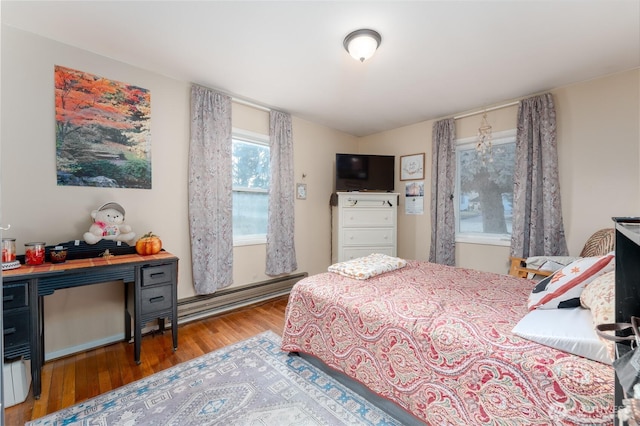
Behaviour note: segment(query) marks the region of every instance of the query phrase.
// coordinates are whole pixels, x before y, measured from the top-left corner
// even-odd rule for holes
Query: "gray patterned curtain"
[[[277,111],[270,111],[270,163],[271,175],[269,195],[269,208],[266,251],[266,265],[265,274],[272,276],[293,272],[297,269],[297,265],[294,241],[294,202],[294,178],[293,155],[292,123],[290,114]]]
[[[511,256],[521,257],[538,256],[564,256],[568,254],[563,225],[560,195],[556,134],[556,114],[552,95],[549,93],[529,98],[521,101],[519,106],[516,142],[516,160],[514,176],[514,192],[511,249]]]
[[[438,121],[434,123],[432,133],[432,165],[431,188],[431,241],[429,261],[455,267],[455,233],[454,194],[456,166],[455,149],[455,122],[452,118]]]
[[[232,139],[231,98],[206,88],[193,85],[191,92],[191,135],[189,151],[189,180],[188,185],[191,250],[194,286],[197,294],[210,294],[221,288],[231,285],[233,281],[232,184]]]

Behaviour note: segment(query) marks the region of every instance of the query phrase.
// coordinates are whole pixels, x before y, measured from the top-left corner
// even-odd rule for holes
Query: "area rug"
[[[34,426],[51,425],[295,425],[401,425],[398,421],[360,396],[299,357],[280,350],[280,337],[270,330],[251,338],[173,367],[76,405],[27,423]]]

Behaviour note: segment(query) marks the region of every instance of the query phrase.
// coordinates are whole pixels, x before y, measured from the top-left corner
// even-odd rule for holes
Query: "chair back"
[[[579,257],[586,257],[601,256],[607,254],[615,249],[615,228],[606,228],[595,232],[587,241]]]

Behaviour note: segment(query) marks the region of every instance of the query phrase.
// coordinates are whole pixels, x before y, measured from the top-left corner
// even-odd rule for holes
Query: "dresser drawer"
[[[359,246],[365,245],[370,246],[378,246],[393,245],[394,241],[395,241],[393,228],[345,228],[343,231],[343,244],[346,246],[358,245]]]
[[[6,311],[10,309],[23,307],[28,306],[28,285],[25,281],[21,283],[15,283],[7,284],[3,286],[3,310]]]
[[[342,261],[346,261],[361,257],[367,256],[371,254],[376,253],[384,254],[390,256],[396,256],[395,247],[360,247],[362,248],[354,247],[344,247],[342,255]]]
[[[370,227],[383,226],[391,227],[395,226],[395,219],[394,210],[390,208],[381,209],[365,208],[345,208],[342,213],[343,215],[343,227]]]
[[[174,267],[170,264],[165,265],[153,266],[142,268],[142,280],[141,284],[143,287],[153,285],[165,283],[169,283],[173,282],[172,272]]]
[[[3,326],[4,342],[5,350],[15,346],[29,343],[29,309],[20,309],[9,312],[4,312],[3,319]]]
[[[160,286],[143,288],[141,291],[141,311],[142,315],[158,311],[169,310],[172,306],[172,285],[164,285]]]

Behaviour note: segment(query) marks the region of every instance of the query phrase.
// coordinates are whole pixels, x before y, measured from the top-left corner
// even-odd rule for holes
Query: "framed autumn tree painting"
[[[151,189],[150,91],[146,89],[83,72],[55,65],[56,146],[57,174],[57,182],[59,186],[83,186]]]

